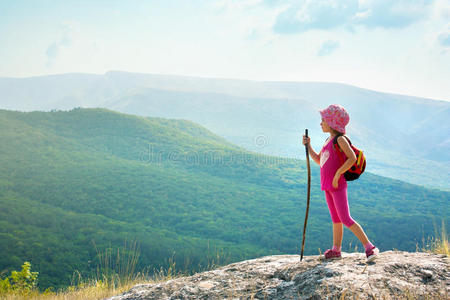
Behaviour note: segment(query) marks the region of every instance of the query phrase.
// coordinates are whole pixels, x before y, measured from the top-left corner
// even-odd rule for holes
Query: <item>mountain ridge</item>
[[[9,109],[34,110],[71,109],[75,107],[104,107],[135,115],[186,119],[196,122],[236,145],[258,153],[287,157],[298,158],[301,147],[299,140],[304,128],[309,128],[313,146],[317,148],[321,146],[320,116],[317,111],[331,103],[340,103],[349,111],[351,118],[348,130],[353,142],[364,149],[369,160],[368,170],[377,174],[417,184],[450,190],[446,177],[450,176],[450,157],[447,120],[450,116],[450,102],[372,91],[340,83],[253,81],[213,78],[199,78],[188,76],[141,74],[126,72],[108,72],[102,75],[69,74],[61,77],[54,75],[40,78],[14,79],[13,84],[0,79],[1,107]],[[424,177],[423,169],[429,170]]]

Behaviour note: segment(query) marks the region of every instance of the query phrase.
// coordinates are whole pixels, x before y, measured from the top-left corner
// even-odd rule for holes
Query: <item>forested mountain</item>
[[[364,150],[369,162],[367,167],[370,172],[416,184],[450,190],[450,141],[449,136],[450,102],[377,92],[338,83],[304,82],[268,82],[130,73],[122,72],[109,72],[103,75],[81,74],[69,74],[24,78],[0,78],[0,108],[28,111],[35,110],[70,109],[77,107],[103,107],[126,113],[144,116],[187,119],[196,122],[233,143],[249,150],[265,154],[302,159],[300,137],[305,128],[309,128],[313,144],[317,149],[323,143],[324,137],[320,129],[320,116],[317,111],[333,103],[342,104],[350,112],[349,137]]]
[[[39,273],[40,287],[68,285],[75,270],[86,276],[95,269],[98,259],[98,251],[123,245],[124,241],[136,240],[140,246],[139,268],[156,268],[167,266],[172,256],[178,268],[192,272],[205,267],[219,253],[222,264],[270,254],[298,253],[306,203],[306,170],[304,161],[254,153],[235,145],[190,121],[134,116],[103,109],[74,109],[69,111],[36,112],[0,111],[0,272],[19,268],[27,259]],[[370,238],[383,250],[395,248],[414,251],[422,239],[434,235],[435,229],[449,214],[448,202],[450,193],[425,188],[367,173],[358,181],[349,183],[349,198],[352,216],[363,225]],[[324,198],[319,186],[318,169],[313,165],[311,208],[309,216],[305,254],[312,254],[331,245],[331,222]],[[359,244],[347,230],[344,237],[344,250]]]

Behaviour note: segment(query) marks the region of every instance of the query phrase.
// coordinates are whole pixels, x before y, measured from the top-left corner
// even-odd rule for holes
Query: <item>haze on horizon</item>
[[[26,77],[66,73],[88,73],[103,74],[111,70],[141,73],[256,80],[261,81],[306,81],[337,82],[384,92],[450,101],[450,0],[396,0],[353,0],[344,2],[335,0],[305,1],[254,0],[132,1],[57,1],[47,0],[36,2],[18,0],[0,2],[0,55],[3,59],[0,65],[0,77]]]

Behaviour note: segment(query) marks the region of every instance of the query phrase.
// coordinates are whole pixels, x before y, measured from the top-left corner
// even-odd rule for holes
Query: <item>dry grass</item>
[[[446,255],[448,258],[450,255],[450,245],[448,237],[448,235],[446,231],[444,220],[442,220],[441,230],[440,234],[436,229],[435,232],[435,237],[431,238],[427,238],[426,242],[424,238],[422,241],[423,246],[421,247],[416,246],[417,251]]]
[[[40,300],[85,300],[102,299],[120,294],[130,289],[137,284],[162,282],[180,275],[176,273],[174,260],[169,258],[169,266],[167,270],[162,269],[156,270],[150,275],[148,270],[144,270],[140,272],[136,272],[136,267],[139,259],[140,251],[136,241],[131,243],[125,242],[124,246],[116,249],[107,249],[101,252],[96,248],[97,255],[99,263],[96,269],[96,273],[93,278],[84,278],[77,272],[73,275],[70,286],[64,289],[57,291],[48,290],[41,292],[35,289],[30,291],[10,291],[5,294],[0,291],[0,299],[11,300],[33,299]]]
[[[136,284],[140,283],[142,282],[137,281],[135,282],[129,282],[128,284],[117,287],[111,287],[107,285],[100,282],[88,284],[81,285],[76,287],[69,287],[66,291],[52,292],[48,292],[40,293],[36,291],[26,294],[12,294],[4,295],[2,299],[9,300],[36,299],[34,300],[74,300],[97,299],[102,299],[120,294],[128,290]]]
[[[44,291],[46,292],[33,291],[25,293],[18,293],[0,294],[0,299],[11,300],[21,300],[25,299],[42,300],[87,300],[102,299],[118,295],[129,290],[134,286],[140,284],[149,284],[162,282],[181,276],[181,273],[175,274],[174,269],[174,263],[167,270],[161,269],[150,276],[148,273],[140,273],[133,275],[120,276],[116,272],[115,274],[109,269],[107,273],[100,275],[104,280],[94,279],[89,279],[83,280],[78,274],[76,279],[77,283],[76,285],[72,285],[65,289],[58,291]]]

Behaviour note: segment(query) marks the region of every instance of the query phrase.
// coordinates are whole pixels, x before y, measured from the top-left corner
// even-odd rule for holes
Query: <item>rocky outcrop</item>
[[[394,251],[388,251],[380,254],[375,262],[366,264],[364,254],[355,253],[349,254],[343,252],[343,259],[330,261],[320,261],[317,256],[306,256],[301,263],[298,255],[289,255],[269,256],[231,264],[214,270],[196,274],[192,276],[173,279],[162,283],[137,285],[129,291],[121,295],[110,298],[110,300],[141,299],[355,299],[417,299],[448,299],[450,292],[450,274],[448,258],[443,255],[424,253],[413,253]]]

